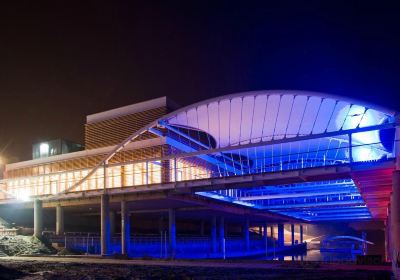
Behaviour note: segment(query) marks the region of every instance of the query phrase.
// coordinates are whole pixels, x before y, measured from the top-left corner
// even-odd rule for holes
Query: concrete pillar
[[[115,235],[116,231],[116,212],[114,211],[110,211],[109,217],[110,219],[110,236],[113,237]]]
[[[284,247],[284,224],[278,224],[278,246],[281,247],[279,248]]]
[[[396,159],[396,170],[400,170],[400,126],[398,127],[396,127],[395,134],[394,151]],[[399,119],[397,119],[396,122],[399,123],[400,121]],[[400,117],[396,117],[398,118]]]
[[[294,224],[291,224],[291,241],[292,247],[295,243],[295,233]]]
[[[170,208],[168,212],[169,214],[169,246],[170,258],[174,259],[175,258],[176,250],[176,214],[175,209]]]
[[[121,168],[121,185],[122,187],[126,186],[126,175],[125,166],[123,165],[119,168]]]
[[[390,209],[391,207],[389,202],[387,212],[387,218],[385,222],[385,235],[386,243],[385,241],[386,247],[386,252],[385,250],[386,259],[389,263],[391,260],[392,255],[391,257],[392,252],[391,247],[391,226],[390,221],[391,217],[390,213]]]
[[[225,232],[225,221],[223,216],[220,217],[219,228],[219,247],[221,254],[224,250],[224,246]]]
[[[274,227],[275,226],[271,225],[270,230],[270,237],[273,238],[274,238]]]
[[[303,243],[304,242],[303,235],[303,225],[300,225],[300,243]]]
[[[127,206],[127,202],[125,201],[121,201],[121,254],[124,255],[129,255],[130,237],[130,219],[129,210]]]
[[[249,232],[250,223],[249,218],[246,218],[245,222],[244,231],[245,246],[245,250],[248,251],[250,250],[250,230]]]
[[[390,230],[391,239],[392,261],[397,260],[397,256],[400,251],[400,170],[393,171],[393,182],[391,198],[390,207],[391,207],[390,212],[390,218],[391,232]]]
[[[107,167],[108,163],[108,161],[107,161],[103,163],[103,185],[104,189],[108,189],[109,187],[109,176]]]
[[[161,179],[162,183],[166,183],[171,182],[171,175],[170,177],[171,171],[171,167],[170,160],[162,160],[161,163]]]
[[[211,227],[210,225],[211,233],[211,242],[212,252],[215,253],[217,252],[217,228],[216,230],[217,224],[217,220],[216,216],[213,216],[211,220]]]
[[[109,204],[109,196],[108,194],[105,194],[101,195],[101,256],[105,256],[110,254],[110,245],[111,241],[110,230],[110,225]]]
[[[65,234],[64,233],[64,210],[62,206],[61,205],[57,205],[56,208],[56,234],[57,236]]]
[[[43,225],[43,214],[42,201],[38,199],[35,199],[33,203],[34,203],[34,236],[38,238],[40,238],[42,237]]]
[[[268,241],[267,228],[268,230],[267,224],[264,224],[263,227],[263,238],[265,246],[265,250],[267,256],[268,254]]]

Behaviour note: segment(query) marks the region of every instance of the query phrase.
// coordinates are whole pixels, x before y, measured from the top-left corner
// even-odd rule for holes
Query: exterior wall
[[[91,149],[115,145],[119,144],[133,133],[146,125],[168,113],[169,111],[166,106],[156,108],[123,116],[120,116],[110,119],[103,120],[92,123],[87,123],[85,126],[85,149]],[[146,133],[141,136],[140,140],[156,137],[150,133]]]
[[[207,178],[210,177],[210,170],[206,162],[200,159],[179,159],[175,161],[172,159],[160,160],[161,157],[170,154],[172,149],[168,144],[119,152],[109,161],[109,167],[107,167],[108,187],[113,188],[126,187],[138,185],[155,184],[164,182],[175,181],[175,173],[178,181]],[[106,154],[100,154],[95,156],[78,158],[59,162],[52,162],[41,165],[27,167],[7,171],[7,191],[20,199],[24,199],[33,196],[49,195],[58,193],[72,186],[78,182],[84,177],[103,159]],[[100,189],[104,189],[104,168],[99,168],[94,174],[73,191],[84,191]]]
[[[81,179],[104,158],[106,154],[97,154],[99,155],[78,158],[62,161],[54,162],[6,171],[7,180],[7,191],[14,194],[18,197],[52,194],[62,191],[78,182]],[[143,176],[145,167],[143,162],[135,164],[126,164],[124,169],[120,166],[112,166],[108,168],[109,183],[110,187],[118,187],[136,184],[145,184],[146,181],[138,178]],[[165,145],[151,147],[133,150],[123,151],[115,155],[109,162],[110,165],[141,160],[148,158],[157,158],[162,156],[166,148]],[[101,168],[90,178],[74,191],[100,189],[104,187],[104,170]],[[153,164],[149,164],[149,169],[153,175],[149,177],[149,183],[155,183],[160,181],[160,177],[157,173],[160,168],[157,168],[157,163]],[[126,174],[125,178],[126,182],[122,181],[122,168]],[[136,176],[134,181],[129,181],[129,174]]]

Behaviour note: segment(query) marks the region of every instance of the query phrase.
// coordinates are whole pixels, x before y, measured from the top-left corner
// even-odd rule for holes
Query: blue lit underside
[[[312,222],[323,221],[346,220],[360,220],[371,219],[371,215],[358,189],[352,180],[336,180],[334,181],[329,181],[302,183],[277,186],[270,186],[242,189],[236,189],[208,192],[198,192],[197,194],[214,199],[255,208],[255,209],[268,211],[287,216]]]

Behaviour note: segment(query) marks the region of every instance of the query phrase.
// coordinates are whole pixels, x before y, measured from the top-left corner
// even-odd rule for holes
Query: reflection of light
[[[374,150],[364,147],[357,147],[353,149],[353,160],[356,161],[365,161],[377,159],[377,156],[375,152],[372,151]]]
[[[47,156],[49,153],[49,144],[47,143],[41,143],[39,147],[40,152],[40,156]]]
[[[353,156],[353,161],[360,161],[377,160],[387,153],[381,142],[379,134],[379,130],[374,130],[372,131],[367,131],[352,134]],[[356,105],[352,105],[349,111],[349,107],[344,107],[339,113],[336,122],[337,129],[343,128],[343,130],[355,129],[365,127],[377,125],[382,122],[382,116],[376,111],[369,109],[365,112],[365,107]],[[357,146],[362,145],[364,146],[357,147]]]
[[[336,121],[337,128],[339,129],[343,126],[343,130],[354,129],[361,127],[366,127],[376,125],[379,123],[378,117],[374,111],[370,110],[365,111],[365,107],[356,105],[353,105],[349,111],[348,107],[345,107],[339,112],[338,117]],[[360,144],[375,143],[379,142],[379,135],[378,131],[369,131],[361,133],[353,134],[353,141]],[[345,118],[343,121],[343,116]]]

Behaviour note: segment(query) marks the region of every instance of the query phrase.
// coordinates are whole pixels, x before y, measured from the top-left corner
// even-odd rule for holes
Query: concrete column
[[[219,251],[222,253],[224,251],[224,247],[225,231],[225,221],[223,216],[220,217],[219,226]]]
[[[284,247],[284,224],[278,224],[278,246],[281,247],[279,248]]]
[[[244,229],[245,248],[246,251],[249,251],[250,249],[250,234],[249,230],[250,224],[249,218],[246,218]]]
[[[170,208],[168,214],[169,212],[169,246],[170,258],[174,259],[175,258],[176,250],[176,214],[175,209]]]
[[[109,187],[109,176],[107,167],[108,163],[109,162],[104,162],[103,167],[103,184],[104,189],[108,189]]]
[[[270,237],[273,238],[274,238],[274,227],[275,226],[271,225],[270,230]]]
[[[56,208],[56,234],[57,236],[65,234],[64,233],[64,210],[62,206],[61,205],[57,205]]]
[[[126,256],[129,254],[130,238],[130,219],[129,210],[127,206],[127,202],[125,201],[121,201],[121,254]]]
[[[385,241],[385,261],[387,262],[389,261],[388,252],[390,252],[389,248],[388,227],[388,220],[387,217],[385,221],[384,220],[384,225]]]
[[[391,239],[392,261],[397,260],[397,255],[400,251],[400,170],[393,171],[393,182],[391,198],[390,207],[391,207],[390,212],[390,218],[391,232],[390,230]]]
[[[116,212],[114,211],[110,211],[109,217],[110,219],[110,236],[113,237],[115,235],[116,231]]]
[[[110,253],[110,245],[111,241],[110,230],[110,225],[109,204],[109,196],[108,194],[104,194],[102,195],[101,196],[101,254],[102,256],[109,255]]]
[[[391,262],[392,258],[392,249],[393,245],[392,240],[392,216],[390,212],[391,212],[391,204],[389,201],[388,210],[388,223],[387,227],[388,231],[388,258]],[[392,197],[390,194],[390,202]]]
[[[125,183],[126,183],[125,166],[123,165],[119,168],[121,168],[121,185],[122,187],[126,186]]]
[[[170,177],[171,171],[171,167],[170,160],[162,160],[161,163],[161,177],[162,183],[166,183],[171,182],[171,175]]]
[[[400,170],[400,127],[396,127],[395,135],[394,150],[395,155],[396,159],[396,170]],[[397,123],[399,123],[400,121],[399,119],[396,119]]]
[[[300,225],[300,243],[303,243],[304,242],[303,235],[303,225]]]
[[[267,224],[264,224],[263,227],[263,238],[265,246],[265,250],[267,256],[268,254],[268,241],[267,228],[268,230]]]
[[[34,203],[34,236],[38,238],[40,238],[42,237],[43,225],[43,214],[42,201],[38,199],[35,199],[33,203]]]
[[[294,224],[291,224],[291,241],[292,247],[295,243],[295,233]]]
[[[216,216],[213,216],[211,220],[211,227],[210,225],[211,233],[211,242],[212,252],[215,253],[217,252],[217,228],[216,230],[217,224],[217,220]]]

